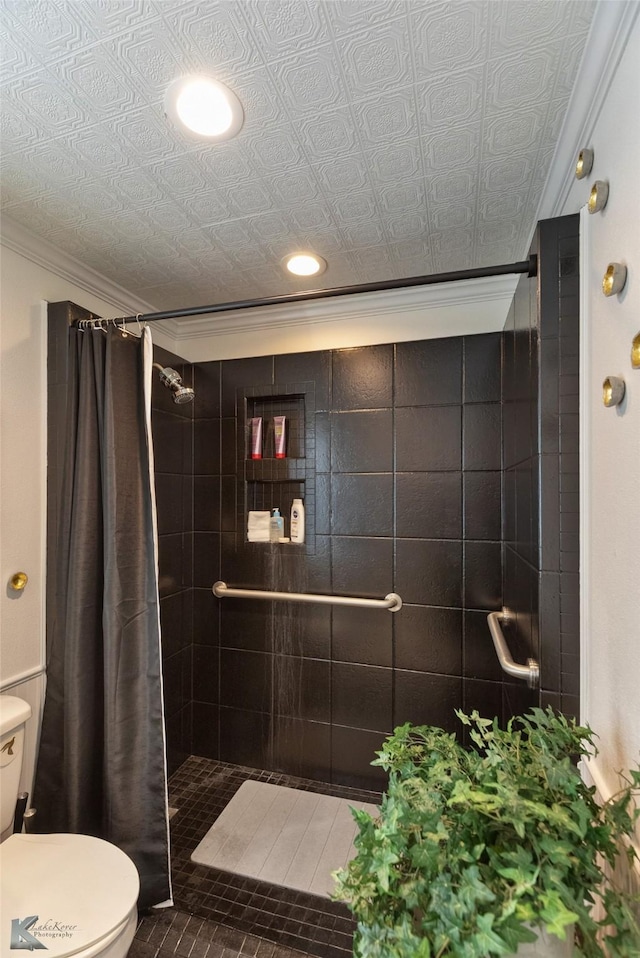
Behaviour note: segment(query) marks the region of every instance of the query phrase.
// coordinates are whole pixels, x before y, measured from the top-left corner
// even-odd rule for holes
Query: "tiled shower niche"
[[[247,520],[249,511],[271,511],[277,507],[284,519],[284,537],[290,537],[290,512],[294,498],[303,498],[305,507],[305,545],[294,544],[291,548],[313,554],[315,549],[315,383],[300,383],[262,385],[238,390],[236,407],[238,411],[237,432],[237,519],[236,530],[238,541],[253,548],[264,548],[264,543],[247,543]],[[263,446],[261,459],[251,459],[251,420],[255,416],[263,419]],[[274,420],[275,416],[285,416],[285,458],[275,458]]]

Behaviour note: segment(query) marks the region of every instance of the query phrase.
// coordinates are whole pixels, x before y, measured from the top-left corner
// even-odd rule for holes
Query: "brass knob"
[[[620,293],[624,287],[627,279],[627,267],[623,264],[614,262],[609,264],[602,281],[602,290],[604,295],[608,297]]]
[[[623,379],[618,377],[610,376],[605,379],[603,383],[603,402],[606,407],[613,407],[619,405],[625,397],[625,383]]]
[[[28,577],[26,573],[22,572],[18,572],[13,575],[10,580],[10,586],[13,590],[18,591],[23,591],[28,581]]]
[[[640,332],[634,338],[632,342],[631,357],[631,363],[633,368],[640,368]]]
[[[576,179],[582,179],[588,175],[591,171],[593,164],[594,154],[592,149],[585,148],[580,151],[577,162],[575,172]]]
[[[587,205],[588,211],[591,214],[599,212],[604,209],[607,203],[609,194],[609,184],[605,181],[598,180],[593,183]]]

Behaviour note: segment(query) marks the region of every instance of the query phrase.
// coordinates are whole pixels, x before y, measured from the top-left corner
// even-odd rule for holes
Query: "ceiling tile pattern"
[[[273,295],[309,286],[338,286],[522,259],[596,5],[588,0],[408,0],[4,0],[0,0],[2,207],[7,216],[161,309]],[[165,89],[177,75],[203,71],[231,85],[245,107],[242,133],[228,143],[213,145],[189,138],[170,125],[161,108]],[[282,273],[281,258],[300,247],[316,249],[330,265],[320,280],[297,280]]]

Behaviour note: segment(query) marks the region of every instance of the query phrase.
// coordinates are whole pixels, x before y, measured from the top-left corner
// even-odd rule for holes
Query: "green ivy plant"
[[[601,807],[575,767],[577,757],[595,755],[594,732],[550,710],[535,709],[499,728],[497,721],[457,712],[475,747],[467,749],[443,729],[403,725],[387,740],[374,763],[390,773],[389,785],[376,819],[363,811],[352,812],[359,826],[355,859],[337,873],[336,898],[347,901],[358,922],[353,951],[358,958],[483,958],[516,953],[520,943],[535,941],[535,929],[543,928],[562,939],[575,928],[577,956],[640,957],[640,928],[636,903],[614,887],[603,889],[599,858],[614,864],[623,850],[631,862],[637,856],[625,838],[633,835],[639,813],[632,798],[640,787],[640,770],[630,772],[621,792]],[[591,907],[599,898],[607,918],[598,924],[591,915]],[[595,941],[600,924],[604,930],[604,947]]]

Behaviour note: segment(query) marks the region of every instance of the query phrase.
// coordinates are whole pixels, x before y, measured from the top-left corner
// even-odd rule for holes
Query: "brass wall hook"
[[[613,407],[619,405],[625,397],[625,383],[623,379],[619,377],[609,376],[603,381],[603,402],[606,407]]]
[[[587,205],[589,213],[593,214],[599,212],[604,209],[607,203],[609,194],[609,186],[608,182],[600,180],[596,180],[592,186]]]
[[[627,268],[624,264],[613,262],[608,265],[602,281],[602,290],[604,295],[608,297],[620,293],[624,287],[627,279]]]
[[[22,572],[19,572],[14,574],[11,578],[9,583],[11,588],[16,591],[23,591],[28,581],[28,577],[26,573]]]
[[[590,173],[593,165],[594,155],[593,150],[585,148],[580,151],[576,165],[575,172],[576,179],[582,179]]]

